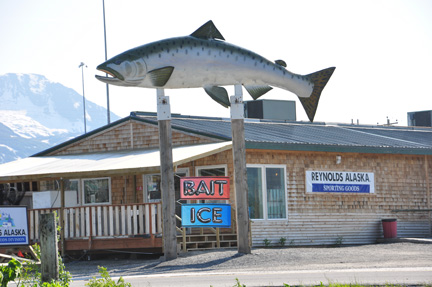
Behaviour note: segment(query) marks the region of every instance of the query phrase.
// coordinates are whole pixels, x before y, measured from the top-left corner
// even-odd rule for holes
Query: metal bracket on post
[[[170,105],[169,96],[165,96],[164,89],[159,89],[158,87],[157,92],[157,119],[160,120],[170,120],[171,118]]]
[[[235,95],[230,97],[231,106],[230,111],[231,109],[231,119],[244,119],[244,106],[243,99],[242,86],[240,85],[235,85]]]

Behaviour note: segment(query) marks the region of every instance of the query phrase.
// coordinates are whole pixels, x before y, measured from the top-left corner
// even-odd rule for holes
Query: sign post
[[[56,219],[55,213],[49,213],[45,214],[39,214],[40,227],[39,227],[41,246],[41,266],[42,282],[50,282],[53,280],[58,280],[59,278],[58,248],[57,239],[57,228]]]
[[[175,214],[175,200],[174,179],[172,145],[171,115],[170,110],[169,97],[165,96],[163,89],[157,89],[157,114],[159,130],[160,167],[161,179],[162,205],[163,227],[163,244],[165,260],[177,259],[177,246]]]
[[[246,166],[246,154],[244,130],[244,109],[242,89],[242,85],[235,85],[235,95],[231,97],[231,126],[232,132],[234,171],[236,202],[237,227],[238,243],[238,253],[251,254],[251,244],[249,235],[250,231],[249,224],[248,199],[247,173]]]

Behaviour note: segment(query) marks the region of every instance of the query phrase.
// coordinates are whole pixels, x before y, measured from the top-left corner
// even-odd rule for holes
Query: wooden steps
[[[233,248],[237,247],[237,235],[230,233],[221,233],[219,236],[219,242],[220,246],[218,247],[216,234],[212,233],[213,234],[186,234],[186,251],[199,250],[203,250],[221,248]],[[184,251],[183,244],[183,236],[177,236],[177,241],[179,248],[179,250]]]

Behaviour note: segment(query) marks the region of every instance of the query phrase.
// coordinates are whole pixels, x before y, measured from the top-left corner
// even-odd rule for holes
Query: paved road
[[[387,283],[398,284],[423,284],[428,282],[432,282],[432,267],[428,268],[376,268],[345,270],[307,270],[285,271],[237,272],[209,272],[187,273],[178,273],[128,276],[124,277],[125,281],[130,283],[134,286],[149,286],[153,287],[182,286],[195,287],[212,286],[216,287],[228,286],[230,287],[236,284],[236,278],[242,284],[244,284],[248,287],[257,286],[284,286],[284,284],[295,285],[313,285],[322,282],[326,284],[330,282],[344,283],[381,284],[383,285]],[[85,286],[88,280],[75,280],[71,286]],[[119,277],[112,277],[117,280]]]
[[[77,261],[66,264],[67,269],[73,276],[72,286],[84,286],[92,276],[97,276],[97,266],[105,266],[113,278],[122,276],[134,286],[234,286],[236,277],[248,287],[255,286],[281,286],[285,283],[291,285],[308,285],[331,282],[346,283],[381,284],[391,283],[396,284],[432,284],[432,244],[408,243],[379,244],[333,248],[254,248],[251,255],[242,255],[231,249],[210,251],[190,252],[170,261],[164,261],[158,258],[154,259],[122,260],[113,258],[91,261]]]

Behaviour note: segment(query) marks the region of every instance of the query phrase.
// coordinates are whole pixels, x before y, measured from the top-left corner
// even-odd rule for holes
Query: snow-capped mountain
[[[58,83],[52,82],[43,76],[32,74],[8,74],[0,76],[0,164],[32,155],[43,150],[84,133],[83,112],[83,97],[75,91]],[[100,127],[106,124],[106,109],[86,99],[86,120],[87,132]],[[114,121],[120,118],[111,112],[111,118]]]

